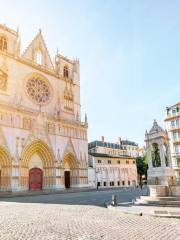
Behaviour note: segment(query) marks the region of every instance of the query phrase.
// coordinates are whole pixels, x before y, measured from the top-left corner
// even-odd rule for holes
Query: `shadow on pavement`
[[[112,194],[116,194],[118,203],[128,202],[135,201],[137,197],[138,198],[143,194],[144,196],[145,189],[142,190],[138,188],[118,188],[120,189],[115,189],[104,191],[99,190],[99,191],[78,192],[70,193],[50,193],[45,195],[25,196],[12,197],[4,198],[0,198],[0,204],[1,206],[1,202],[14,203],[25,203],[56,204],[77,205],[89,205],[105,207],[106,203],[110,203],[112,198]]]

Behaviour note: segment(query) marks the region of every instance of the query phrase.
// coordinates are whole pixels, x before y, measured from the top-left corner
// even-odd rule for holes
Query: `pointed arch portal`
[[[78,177],[79,173],[78,169],[78,165],[75,157],[74,154],[70,153],[66,153],[64,156],[64,158],[61,167],[61,175],[63,178],[62,180],[64,184],[65,188],[69,188],[74,185],[77,184],[78,184]]]
[[[10,154],[4,147],[0,147],[0,190],[3,191],[7,191],[11,190],[11,173],[12,169],[11,158]]]
[[[20,167],[20,184],[22,189],[38,190],[42,189],[46,189],[53,188],[55,185],[55,168],[54,164],[55,162],[53,153],[50,149],[47,144],[40,140],[36,140],[30,144],[27,145],[24,150],[22,154],[21,162]]]

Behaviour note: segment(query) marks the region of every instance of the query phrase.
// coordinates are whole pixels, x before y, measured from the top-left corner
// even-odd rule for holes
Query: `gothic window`
[[[66,66],[65,64],[63,72],[63,76],[66,78],[68,78],[69,72],[67,64]]]
[[[7,49],[7,39],[4,37],[0,37],[0,50],[2,51],[6,51]]]
[[[30,98],[31,100],[37,104],[41,104],[39,105],[45,104],[50,100],[50,96],[51,96],[49,84],[44,80],[39,77],[33,77],[29,79],[26,84],[26,90],[27,94]]]
[[[64,108],[69,111],[73,111],[74,109],[74,97],[72,91],[72,89],[68,89],[67,86],[64,91],[64,99],[65,103]]]
[[[42,65],[42,57],[43,59],[42,51],[41,50],[37,50],[36,52],[35,59],[36,63],[40,65]]]

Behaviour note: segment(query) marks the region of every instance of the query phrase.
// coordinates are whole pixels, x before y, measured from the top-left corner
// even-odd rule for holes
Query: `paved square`
[[[85,193],[63,194],[50,195],[27,197],[23,197],[8,199],[3,199],[0,203],[0,212],[1,216],[0,221],[0,239],[21,240],[32,239],[36,240],[39,239],[48,240],[52,239],[91,240],[117,240],[129,239],[134,240],[138,239],[149,240],[157,240],[161,239],[166,240],[180,240],[180,220],[170,218],[168,219],[143,216],[142,217],[138,216],[121,214],[117,211],[111,211],[101,206],[97,206],[96,201],[99,202],[99,198],[107,199],[113,192],[109,190],[109,194],[104,192],[91,192]],[[120,194],[125,197],[125,193]],[[89,199],[93,199],[90,204]]]

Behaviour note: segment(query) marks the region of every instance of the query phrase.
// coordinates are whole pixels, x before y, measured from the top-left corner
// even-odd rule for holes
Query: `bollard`
[[[112,197],[111,205],[113,206],[117,206],[117,198],[116,194],[113,194]]]

